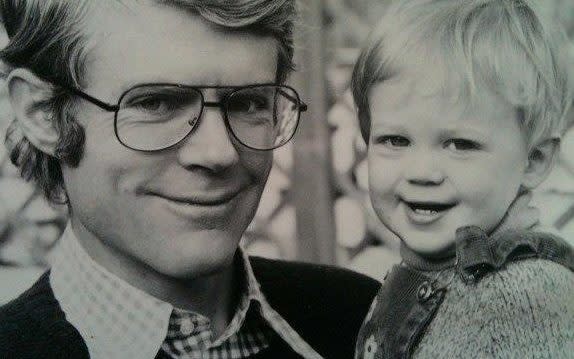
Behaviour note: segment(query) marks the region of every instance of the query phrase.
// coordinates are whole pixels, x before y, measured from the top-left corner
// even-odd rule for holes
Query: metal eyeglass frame
[[[116,105],[109,104],[90,95],[75,87],[57,83],[54,83],[59,87],[91,103],[108,112],[114,112],[114,130],[117,140],[124,146],[134,151],[147,152],[155,152],[168,149],[177,145],[190,135],[199,123],[205,107],[215,107],[220,109],[223,115],[225,125],[229,133],[240,143],[247,148],[258,151],[270,151],[282,146],[290,141],[296,132],[299,124],[301,112],[307,111],[307,104],[300,100],[299,95],[295,89],[290,86],[276,83],[269,83],[253,84],[241,86],[197,86],[173,83],[142,83],[125,90],[120,96]],[[158,149],[148,150],[140,149],[131,147],[122,141],[117,130],[117,120],[121,102],[126,95],[131,91],[138,88],[148,86],[173,86],[186,89],[194,89],[201,97],[201,109],[197,117],[197,121],[190,128],[189,132],[178,141],[170,145]],[[292,91],[295,97],[283,91],[281,94],[298,106],[297,122],[292,134],[281,144],[268,149],[259,149],[245,144],[234,132],[229,123],[227,106],[229,98],[238,91],[249,88],[263,87],[265,86],[272,86],[282,88],[286,88]],[[227,89],[232,90],[224,95],[219,101],[205,101],[202,89]]]

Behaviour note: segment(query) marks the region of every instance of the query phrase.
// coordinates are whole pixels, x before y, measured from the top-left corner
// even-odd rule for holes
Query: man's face
[[[78,107],[77,121],[84,127],[86,137],[83,157],[78,168],[62,168],[69,198],[74,229],[87,248],[95,248],[90,254],[105,265],[128,263],[151,268],[159,273],[175,277],[192,277],[213,272],[230,263],[241,236],[254,215],[272,163],[272,152],[258,152],[247,149],[233,140],[227,131],[220,109],[206,107],[193,133],[171,149],[148,153],[131,150],[120,144],[114,134],[114,113],[106,112],[82,100]],[[274,82],[276,74],[277,51],[274,39],[237,32],[225,32],[184,11],[167,7],[138,4],[93,16],[94,29],[92,38],[94,46],[87,65],[86,92],[109,103],[115,103],[123,92],[137,84],[158,82],[197,85],[239,85]],[[207,89],[204,93],[206,101],[220,101],[221,93]]]
[[[463,86],[457,83],[444,91],[440,88],[445,81],[439,76],[424,76],[433,73],[430,68],[421,73],[406,73],[374,87],[371,91],[371,134],[368,156],[371,201],[378,215],[410,248],[422,254],[435,256],[442,255],[454,245],[456,229],[463,226],[476,225],[490,232],[501,220],[518,191],[523,179],[528,161],[525,142],[512,107],[489,93],[478,93],[471,104],[458,97],[457,89]]]

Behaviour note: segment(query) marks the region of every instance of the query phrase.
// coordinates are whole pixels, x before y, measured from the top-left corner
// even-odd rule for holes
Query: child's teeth
[[[423,209],[415,209],[415,212],[420,214],[427,215],[432,215],[430,214],[438,213],[437,212],[433,210]]]

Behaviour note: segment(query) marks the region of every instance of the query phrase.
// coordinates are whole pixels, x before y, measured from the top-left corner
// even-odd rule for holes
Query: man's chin
[[[234,256],[234,254],[218,256],[201,255],[198,253],[190,256],[174,258],[169,262],[157,263],[158,262],[152,264],[154,270],[167,277],[181,279],[194,279],[206,277],[220,272],[232,265]]]
[[[200,277],[218,272],[231,265],[238,248],[240,238],[236,238],[225,231],[217,231],[209,230],[204,233],[202,231],[183,236],[180,240],[172,237],[171,245],[161,248],[165,252],[154,257],[150,258],[150,263],[155,270],[167,276],[178,278],[183,278]]]

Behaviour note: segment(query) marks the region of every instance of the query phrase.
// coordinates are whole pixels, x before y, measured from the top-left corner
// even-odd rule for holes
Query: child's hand
[[[493,231],[491,235],[496,235],[508,230],[519,230],[528,229],[539,223],[540,213],[539,209],[535,207],[529,206],[529,204],[532,198],[532,194],[529,190],[518,195],[510,206],[507,212],[497,227]]]

